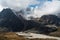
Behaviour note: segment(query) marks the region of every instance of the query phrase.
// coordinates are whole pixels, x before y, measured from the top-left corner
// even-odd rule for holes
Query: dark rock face
[[[23,17],[21,20],[13,13],[11,9],[7,8],[8,9],[4,9],[0,14],[0,27],[5,26],[3,27],[7,27],[9,30],[16,31],[21,31],[23,29],[24,25],[22,22]]]
[[[11,9],[7,8],[8,9],[4,9],[0,14],[0,27],[5,27],[8,28],[9,31],[15,31],[13,32],[19,31],[17,32],[22,31],[24,31],[35,27],[41,25],[37,23],[32,20],[25,20],[20,14],[18,18],[14,13],[13,13]],[[2,28],[2,29],[3,29],[4,28]]]
[[[32,32],[30,31],[34,32],[46,34],[50,34],[48,33],[53,32],[57,30],[57,28],[60,24],[59,25],[60,19],[60,18],[56,17],[58,16],[52,15],[43,15],[40,19],[39,21],[34,24],[34,23],[35,22],[31,21],[31,25],[29,20],[30,27],[32,25],[33,27],[33,25],[35,26],[28,31]],[[47,27],[47,25],[48,25],[48,26]]]
[[[57,30],[57,28],[53,27],[41,26],[43,27],[38,28],[39,33],[48,34],[51,32],[53,32]]]
[[[45,34],[56,31],[58,27],[59,25],[60,27],[60,18],[56,17],[58,16],[52,15],[44,15],[40,18],[39,23],[41,23],[41,26],[38,28],[37,28],[40,33],[44,33]],[[50,25],[48,26],[45,25]],[[43,26],[42,27],[42,25],[43,25]]]
[[[25,27],[26,25],[25,29],[28,30],[32,28],[39,27],[40,27],[40,24],[32,20],[27,20],[26,24]]]
[[[31,32],[44,34],[48,34],[57,30],[57,28],[55,27],[49,27],[45,25],[40,24],[39,26],[36,26],[30,29],[26,30],[26,32]]]
[[[58,16],[52,15],[43,15],[40,19],[39,21],[43,24],[48,25],[48,24],[52,24],[59,25],[60,19],[60,18],[56,17]]]

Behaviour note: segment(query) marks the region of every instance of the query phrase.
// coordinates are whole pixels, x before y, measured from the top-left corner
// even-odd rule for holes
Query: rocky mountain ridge
[[[4,28],[3,32],[4,30],[5,32],[4,26],[7,30],[6,31],[11,31],[15,32],[26,31],[28,32],[29,29],[31,33],[31,31],[37,31],[39,33],[48,33],[53,32],[57,30],[57,26],[58,28],[60,25],[60,18],[56,17],[58,16],[52,15],[44,15],[40,18],[39,19],[38,21],[32,20],[28,20],[24,19],[20,14],[18,19],[18,17],[17,17],[11,9],[7,8],[8,9],[4,9],[1,13],[0,11],[0,26],[3,30]],[[2,31],[1,29],[0,30]]]

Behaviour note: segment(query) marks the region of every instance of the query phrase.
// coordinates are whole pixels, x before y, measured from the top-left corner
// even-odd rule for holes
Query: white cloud
[[[3,8],[0,4],[0,11],[4,10],[3,9]]]
[[[36,4],[40,3],[35,0],[0,0],[1,1],[1,5],[5,7],[13,8],[14,9],[25,8],[29,6],[31,4]]]
[[[43,15],[51,14],[60,13],[59,9],[60,11],[60,1],[56,0],[48,1],[47,0],[42,4],[41,5],[43,6],[36,6],[36,7],[33,12],[35,12],[29,15],[26,16],[40,17]],[[33,5],[41,3],[35,0],[0,0],[0,6],[1,4],[0,9],[2,9],[4,7],[10,7],[8,8],[18,9],[19,10],[21,8],[27,8],[28,6],[33,4]]]
[[[41,17],[42,15],[53,14],[55,15],[56,13],[60,13],[59,9],[60,11],[60,1],[54,0],[56,1],[53,0],[52,2],[46,1],[43,5],[43,6],[39,8],[40,7],[35,8],[34,13],[35,14],[29,15],[35,17],[36,18],[37,17]]]

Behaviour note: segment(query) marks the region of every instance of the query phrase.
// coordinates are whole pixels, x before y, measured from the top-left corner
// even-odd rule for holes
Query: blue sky
[[[30,7],[41,6],[44,4],[45,1],[46,3],[46,0],[35,0],[41,3],[37,4],[30,5]],[[52,0],[47,0],[47,1],[51,1]]]

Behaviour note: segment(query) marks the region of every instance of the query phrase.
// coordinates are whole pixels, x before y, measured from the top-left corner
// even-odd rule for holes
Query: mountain
[[[11,32],[11,30],[14,31],[21,31],[23,29],[24,25],[22,21],[23,21],[23,19],[20,15],[20,19],[17,17],[11,9],[7,8],[8,9],[3,9],[1,13],[0,14],[0,27],[5,27],[9,29]]]
[[[22,15],[21,15],[20,16],[20,12],[18,16],[16,12],[16,14],[11,10],[13,9],[8,8],[7,9],[3,9],[1,13],[0,14],[0,25],[1,29],[5,30],[4,29],[5,27],[8,31],[12,31],[16,32],[19,31],[17,32],[22,31],[24,31],[32,28],[38,25],[38,23],[37,23],[32,20],[28,20],[24,19]],[[23,12],[22,10],[21,14],[23,13]]]
[[[53,24],[57,26],[60,26],[60,18],[55,15],[44,15],[40,18],[39,22],[46,25],[53,25]]]
[[[17,32],[24,31],[25,33],[25,31],[29,32],[33,31],[31,32],[44,33],[48,33],[56,31],[57,29],[54,25],[54,27],[51,25],[56,24],[57,26],[57,22],[59,25],[60,20],[57,16],[53,15],[45,15],[47,16],[43,15],[41,18],[40,17],[38,21],[34,20],[36,21],[32,20],[27,20],[24,18],[22,17],[24,16],[20,15],[20,12],[18,16],[17,13],[13,12],[13,10],[9,8],[6,9],[3,9],[0,13],[0,30],[2,31],[7,31],[11,32],[9,31]],[[24,12],[22,10],[21,14]],[[47,20],[48,20],[48,21],[47,22]],[[58,22],[58,20],[59,20],[59,21]],[[3,29],[4,30],[2,30],[2,29]]]
[[[38,25],[33,28],[30,28],[32,29],[25,31],[28,32],[33,32],[38,33],[49,34],[51,32],[57,31],[58,27],[59,29],[60,23],[60,18],[55,15],[44,15],[40,18],[38,19],[40,20],[35,19],[34,21],[38,24],[40,25]],[[35,23],[34,25],[36,25]],[[37,20],[37,21],[36,22],[36,20]]]

